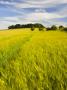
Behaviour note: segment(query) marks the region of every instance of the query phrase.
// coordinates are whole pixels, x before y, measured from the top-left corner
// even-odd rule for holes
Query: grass
[[[36,30],[36,31],[25,30],[20,29],[18,30],[12,30],[0,31],[0,90],[67,90],[67,33],[58,31],[41,31],[41,32]]]

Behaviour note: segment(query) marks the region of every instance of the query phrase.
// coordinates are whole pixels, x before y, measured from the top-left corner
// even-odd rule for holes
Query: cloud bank
[[[49,26],[54,24],[57,25],[63,25],[67,26],[67,0],[60,0],[62,1],[58,0],[0,0],[0,29],[6,29],[9,25],[16,24],[21,23],[19,24],[34,23],[41,23],[45,25],[45,26]]]

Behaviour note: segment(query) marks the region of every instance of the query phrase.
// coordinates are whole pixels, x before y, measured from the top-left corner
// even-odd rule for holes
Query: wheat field
[[[32,31],[29,29],[19,29],[15,30],[10,30],[0,31],[0,90],[67,90],[67,34],[66,32],[54,31],[37,31],[39,30]]]

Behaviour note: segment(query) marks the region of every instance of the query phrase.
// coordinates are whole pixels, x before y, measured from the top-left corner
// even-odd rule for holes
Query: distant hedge
[[[65,27],[61,25],[59,26],[53,25],[50,27],[46,27],[44,25],[37,23],[33,24],[21,24],[23,25],[20,24],[12,25],[8,27],[8,29],[12,29],[25,28],[31,28],[31,31],[34,31],[36,29],[34,28],[39,28],[39,31],[43,31],[45,27],[46,30],[47,31],[54,30],[67,31],[67,27]]]
[[[9,26],[8,29],[12,29],[23,28],[43,28],[45,27],[41,24],[37,23],[35,24],[22,24],[24,25],[18,24]]]

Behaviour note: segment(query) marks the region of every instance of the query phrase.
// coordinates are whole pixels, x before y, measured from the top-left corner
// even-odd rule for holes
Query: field
[[[28,30],[24,29],[26,30],[18,29],[20,30],[8,30],[0,31],[0,90],[67,90],[67,34],[66,32],[54,31],[39,31],[35,30],[35,31]]]

